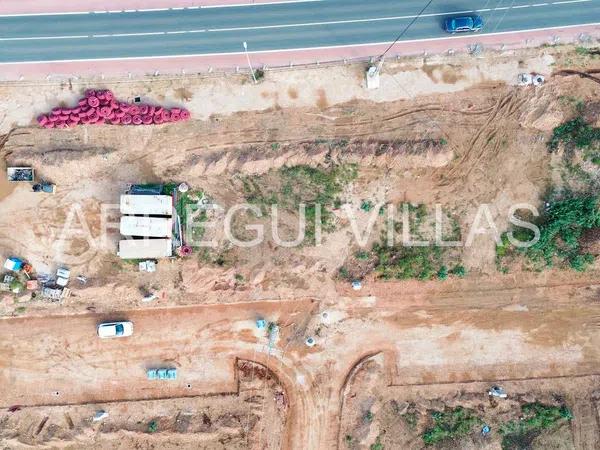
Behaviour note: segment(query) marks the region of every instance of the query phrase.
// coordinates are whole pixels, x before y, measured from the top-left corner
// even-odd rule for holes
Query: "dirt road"
[[[0,322],[1,347],[0,394],[2,406],[76,403],[202,395],[236,391],[234,363],[236,357],[257,361],[271,369],[285,388],[291,403],[286,431],[289,448],[333,448],[338,440],[337,433],[343,387],[352,368],[366,356],[383,351],[389,385],[403,385],[480,380],[519,379],[590,374],[600,371],[600,306],[597,302],[599,286],[591,284],[576,283],[559,287],[534,285],[506,290],[499,285],[485,286],[452,295],[433,295],[425,289],[411,291],[410,286],[406,287],[406,298],[379,295],[343,299],[328,306],[329,301],[303,300],[200,306],[123,312],[109,316],[87,315],[5,319]],[[95,325],[103,320],[127,318],[134,322],[135,330],[131,339],[101,340],[95,336]],[[177,381],[160,383],[146,381],[144,369],[161,364],[177,366],[180,374]],[[254,326],[258,315],[278,322],[281,333],[272,353],[267,355],[267,337]],[[316,336],[317,346],[308,349],[303,342],[307,335]]]

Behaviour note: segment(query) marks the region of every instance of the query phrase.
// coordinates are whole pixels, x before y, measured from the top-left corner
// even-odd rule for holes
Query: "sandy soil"
[[[141,273],[115,257],[116,230],[101,238],[103,203],[114,203],[129,182],[184,181],[208,194],[214,203],[227,208],[242,199],[241,176],[263,175],[284,165],[306,164],[315,167],[330,161],[359,164],[359,177],[347,186],[343,197],[364,224],[369,216],[360,209],[362,200],[443,204],[465,235],[478,205],[487,202],[500,230],[506,229],[506,211],[513,202],[538,202],[546,186],[558,173],[545,143],[553,127],[574,114],[566,96],[591,104],[585,113],[594,116],[600,85],[588,79],[551,76],[542,88],[519,88],[509,82],[523,68],[589,67],[598,63],[559,49],[545,49],[543,58],[529,53],[479,60],[463,59],[458,65],[398,63],[385,83],[403,80],[394,90],[364,93],[358,68],[341,68],[320,84],[313,82],[322,72],[275,74],[257,87],[236,79],[138,81],[107,86],[126,98],[140,92],[159,102],[188,105],[197,118],[189,123],[149,128],[90,127],[48,131],[27,125],[35,113],[78,96],[86,83],[38,86],[33,101],[20,85],[0,87],[9,104],[1,123],[8,135],[1,141],[7,165],[32,164],[40,176],[58,184],[55,196],[30,193],[28,186],[1,185],[0,256],[21,255],[31,261],[37,272],[50,272],[63,263],[89,278],[86,285],[71,281],[72,296],[54,304],[24,295],[3,294],[0,304],[0,407],[25,406],[15,413],[0,411],[0,438],[15,446],[34,444],[120,448],[119,440],[149,448],[187,447],[198,439],[209,448],[336,448],[346,430],[355,426],[358,410],[375,399],[382,411],[392,397],[407,402],[448,400],[456,389],[474,394],[454,401],[474,402],[485,384],[501,381],[520,395],[538,385],[535,396],[544,399],[556,391],[569,398],[576,417],[571,434],[576,449],[596,446],[593,397],[600,361],[600,288],[595,267],[583,274],[555,271],[498,273],[493,240],[485,235],[460,252],[469,276],[444,282],[382,282],[369,275],[358,292],[337,277],[339,267],[359,248],[352,240],[351,224],[335,211],[335,229],[320,247],[276,248],[269,239],[256,249],[223,249],[223,265],[209,264],[199,256],[159,262],[156,274]],[[125,341],[99,341],[94,334],[97,322],[123,317],[135,321],[135,334]],[[177,382],[156,385],[145,379],[145,368],[166,362],[181,371]],[[258,316],[277,322],[281,330],[271,349],[265,332],[255,328]],[[73,229],[91,232],[93,242],[80,233],[60,247],[55,243],[71,217]],[[386,422],[359,431],[362,446],[371,445]],[[98,404],[111,414],[105,425],[89,424],[89,417]],[[374,376],[362,376],[360,362],[377,354]],[[190,410],[190,432],[178,431],[177,414]],[[356,380],[365,393],[362,399],[347,400]],[[203,429],[203,409],[211,407],[213,428]],[[159,293],[152,304],[141,303],[142,289]],[[400,430],[388,444],[416,442]],[[144,434],[153,417],[159,417],[159,434]],[[217,418],[228,414],[249,419],[251,425]],[[243,384],[264,392],[252,401]],[[261,365],[239,367],[239,358]],[[310,335],[318,342],[314,348],[304,345]],[[415,87],[408,94],[401,86]]]

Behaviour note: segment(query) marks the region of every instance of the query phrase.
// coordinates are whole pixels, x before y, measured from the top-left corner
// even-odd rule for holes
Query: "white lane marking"
[[[18,41],[39,40],[49,40],[70,39],[74,39],[89,38],[89,35],[75,35],[73,36],[46,36],[34,37],[12,38],[0,38],[0,41]]]
[[[0,17],[18,17],[41,16],[70,15],[82,15],[91,14],[114,13],[145,12],[168,11],[168,10],[203,9],[228,8],[235,7],[249,7],[269,5],[276,5],[302,3],[308,3],[321,2],[325,0],[281,0],[283,1],[267,2],[261,2],[245,3],[221,5],[212,5],[169,8],[152,8],[132,10],[112,10],[108,11],[104,10],[89,11],[53,12],[29,13],[0,14]]]
[[[519,6],[514,6],[511,8],[516,9],[528,8],[531,6],[529,5],[517,5]]]
[[[565,1],[559,1],[551,3],[554,5],[562,4],[579,3],[588,2],[593,0],[567,0]]]
[[[12,62],[0,62],[0,66],[6,65],[23,64],[58,63],[63,63],[103,61],[140,60],[169,59],[187,57],[207,57],[237,55],[244,55],[244,52],[227,52],[225,53],[207,53],[154,56],[126,57],[97,58],[77,59],[55,60],[24,61]],[[385,42],[327,46],[298,48],[267,50],[247,51],[251,54],[290,52],[299,51],[308,51],[371,46],[380,45],[388,45],[392,43],[390,40]],[[582,24],[529,29],[516,31],[496,32],[483,35],[481,36],[495,36],[549,30],[573,28],[589,26],[600,26],[600,22]],[[473,38],[473,35],[459,36],[454,35],[440,38],[430,38],[398,41],[398,44],[402,44],[420,42],[428,42],[446,40],[456,40],[460,39]]]
[[[131,33],[109,34],[95,34],[91,36],[94,38],[117,37],[122,37],[141,36],[158,35],[162,35],[166,33],[164,32],[146,32],[144,33]]]
[[[320,2],[325,0],[281,0],[283,1],[267,2],[241,3],[235,4],[211,5],[205,5],[200,7],[203,9],[230,8],[233,7],[255,6],[274,5],[288,4],[303,3],[307,3]]]
[[[536,3],[538,4],[533,4],[530,6],[535,7],[546,6],[549,4],[547,3]]]

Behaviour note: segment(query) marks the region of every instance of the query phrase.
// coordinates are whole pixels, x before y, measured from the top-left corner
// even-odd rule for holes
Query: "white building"
[[[159,258],[168,257],[172,256],[172,239],[142,239],[136,240],[130,239],[128,240],[121,240],[119,243],[119,247],[118,256],[123,259],[136,259]]]
[[[171,218],[155,217],[123,216],[122,215],[120,223],[120,233],[124,236],[147,237],[160,237],[169,238],[172,234],[172,226],[173,222]]]
[[[120,204],[120,212],[124,215],[136,215],[159,216],[172,216],[172,211],[173,207],[172,202],[172,197],[167,195],[121,195]]]

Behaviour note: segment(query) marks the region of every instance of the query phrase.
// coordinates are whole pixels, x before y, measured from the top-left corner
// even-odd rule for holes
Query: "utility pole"
[[[243,47],[245,51],[245,53],[250,71],[251,71],[251,73],[254,83],[257,84],[257,80],[253,69],[251,64],[247,48],[247,43],[245,40],[243,43]]]

